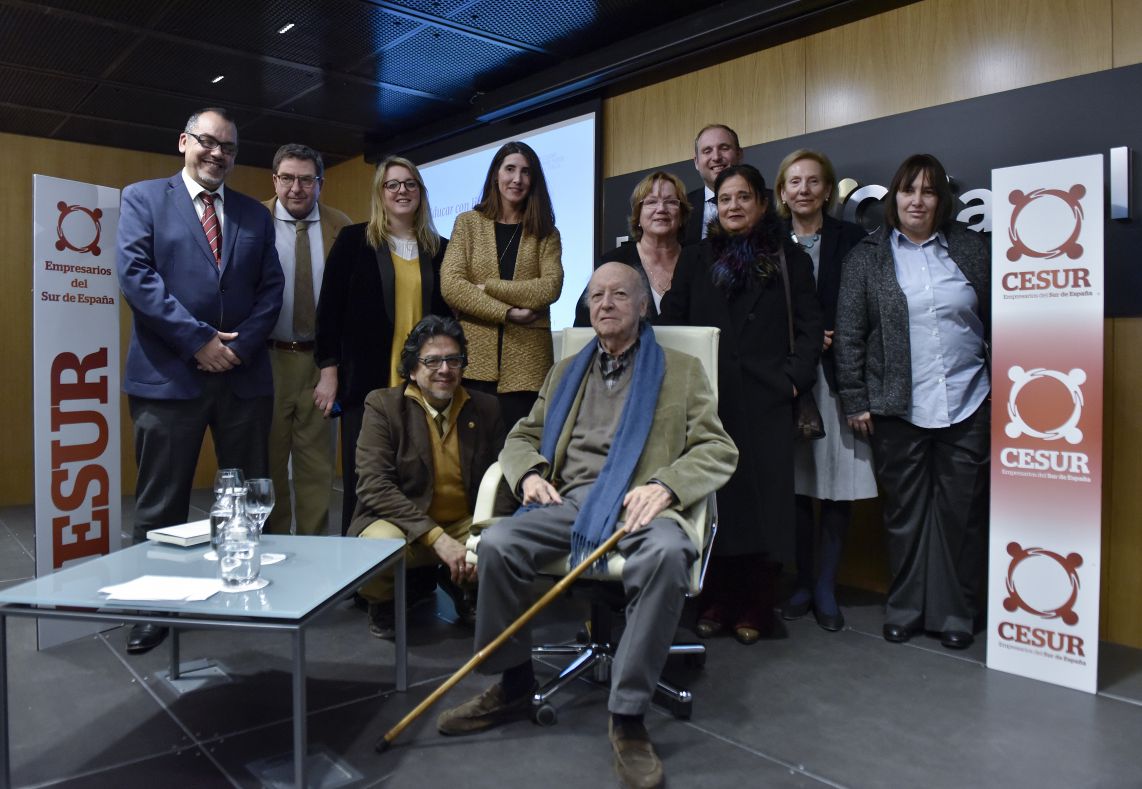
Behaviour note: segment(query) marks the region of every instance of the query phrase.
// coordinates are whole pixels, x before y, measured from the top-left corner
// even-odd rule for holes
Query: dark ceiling
[[[0,131],[156,152],[175,151],[175,135],[193,109],[212,104],[232,109],[241,131],[240,163],[268,167],[274,151],[283,142],[303,142],[321,150],[330,164],[364,153],[410,149],[500,119],[634,83],[648,76],[701,64],[701,58],[725,58],[729,47],[747,48],[872,13],[897,3],[809,0],[702,3],[689,0],[303,0],[0,0]]]

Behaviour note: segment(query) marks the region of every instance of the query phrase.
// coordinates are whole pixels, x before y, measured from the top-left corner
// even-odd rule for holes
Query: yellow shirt
[[[419,258],[408,259],[400,256],[390,246],[390,255],[393,263],[395,276],[394,281],[395,296],[394,301],[394,322],[390,366],[390,385],[397,385],[401,378],[398,373],[398,368],[401,354],[406,338],[422,317],[422,296]]]
[[[467,393],[462,387],[458,388],[449,405],[444,410],[444,436],[439,435],[434,418],[440,413],[428,403],[416,385],[410,381],[405,390],[405,396],[414,400],[424,408],[432,445],[432,455],[434,474],[434,495],[426,514],[437,523],[450,523],[471,515],[464,485],[459,452],[459,432],[455,426],[461,409],[469,398]],[[444,531],[438,526],[420,537],[418,542],[430,547]]]

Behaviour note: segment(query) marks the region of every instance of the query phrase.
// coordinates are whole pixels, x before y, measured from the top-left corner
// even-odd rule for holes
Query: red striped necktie
[[[214,202],[217,196],[213,193],[204,191],[200,195],[205,207],[201,220],[208,243],[218,266],[221,262],[221,227],[215,209]]]

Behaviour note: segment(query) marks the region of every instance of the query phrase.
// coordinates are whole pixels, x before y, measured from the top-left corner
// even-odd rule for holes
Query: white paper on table
[[[157,601],[199,601],[207,599],[220,590],[221,582],[216,578],[207,578],[145,575],[127,582],[102,588],[99,593],[108,595],[108,600]]]

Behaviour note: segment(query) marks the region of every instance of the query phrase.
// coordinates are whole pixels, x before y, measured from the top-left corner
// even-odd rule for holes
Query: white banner
[[[988,667],[1094,693],[1097,689],[1101,538],[1104,288],[1104,213],[1103,156],[1092,156],[993,170],[993,397],[988,645]]]
[[[34,179],[33,297],[35,479],[37,576],[48,575],[61,567],[118,549],[121,530],[120,435],[119,293],[115,271],[116,232],[119,215],[119,190],[35,174]],[[94,625],[50,620],[38,623],[40,649],[101,629]]]

